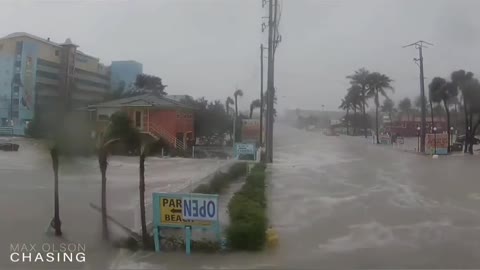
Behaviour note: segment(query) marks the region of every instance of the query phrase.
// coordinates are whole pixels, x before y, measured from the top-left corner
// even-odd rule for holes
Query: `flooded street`
[[[302,269],[403,268],[480,268],[480,186],[478,182],[479,156],[458,156],[434,160],[428,157],[395,150],[390,147],[373,145],[363,138],[331,137],[278,125],[276,129],[275,162],[270,169],[271,177],[269,182],[270,222],[279,233],[280,243],[277,249],[254,254],[243,254],[210,255],[194,254],[190,257],[179,254],[165,254],[131,253],[123,250],[111,265],[113,269],[276,269],[283,267]]]
[[[90,269],[104,268],[119,269],[276,269],[280,267],[317,269],[376,268],[480,268],[480,185],[478,181],[479,156],[442,157],[436,160],[423,156],[396,150],[390,147],[373,145],[363,138],[331,137],[278,125],[276,129],[275,162],[269,169],[268,191],[270,223],[279,233],[280,243],[276,249],[253,254],[243,253],[207,255],[198,253],[188,257],[182,254],[159,254],[121,250],[104,251],[99,247],[87,251],[87,264],[79,268]],[[12,217],[2,222],[2,241],[6,245],[9,241],[24,242],[45,241],[43,232],[49,221],[52,208],[49,161],[40,159],[46,166],[43,172],[37,171],[34,176],[26,167],[34,165],[25,162],[10,168],[1,164],[2,182],[2,215]],[[82,219],[89,220],[84,227],[100,229],[100,217],[87,206],[88,200],[99,200],[99,182],[96,170],[77,178],[62,177],[70,184],[62,184],[62,201],[73,201],[61,207],[66,235],[74,240],[89,238],[99,233],[79,229],[78,222]],[[137,174],[136,165],[123,161],[112,161],[110,170],[114,176],[116,163],[131,167],[132,178]],[[120,211],[116,204],[128,204],[129,200],[120,200],[121,194],[113,195],[112,213]],[[27,235],[18,232],[27,228],[29,223],[36,224]],[[129,189],[125,182],[119,181],[115,190]]]

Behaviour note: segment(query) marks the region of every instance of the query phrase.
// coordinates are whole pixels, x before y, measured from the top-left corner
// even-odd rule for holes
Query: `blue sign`
[[[183,219],[188,220],[201,220],[214,221],[218,219],[218,197],[210,198],[200,197],[193,195],[183,198],[182,203],[183,208],[182,209],[182,215]]]
[[[215,231],[220,241],[220,231],[218,199],[218,195],[206,194],[186,194],[164,193],[153,193],[153,219],[154,229],[155,251],[160,252],[160,229],[167,227],[185,228],[186,253],[190,255],[190,248],[191,234],[193,229],[211,230]]]
[[[235,143],[234,146],[234,158],[237,159],[247,159],[256,160],[256,156],[257,152],[256,145],[252,143]],[[241,158],[246,156],[251,158]]]

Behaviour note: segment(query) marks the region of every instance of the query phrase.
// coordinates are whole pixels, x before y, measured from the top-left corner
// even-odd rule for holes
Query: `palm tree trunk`
[[[58,156],[58,151],[56,148],[52,148],[50,152],[52,161],[52,165],[54,173],[54,215],[53,226],[55,231],[55,235],[57,236],[61,236],[62,235],[59,209],[59,186],[58,169],[59,165]]]
[[[102,231],[102,235],[104,240],[108,240],[109,239],[109,235],[107,219],[107,212],[106,189],[106,181],[107,183],[106,173],[108,164],[107,161],[107,152],[104,146],[102,146],[102,147],[99,151],[98,162],[99,160],[99,165],[101,173],[101,197]]]
[[[469,147],[468,152],[473,155],[473,147],[475,139],[475,135],[477,126],[476,124],[474,128],[473,125],[473,113],[470,113],[469,120],[470,131],[469,138]]]
[[[450,114],[448,106],[447,101],[448,100],[444,99],[444,106],[446,111],[447,121],[447,129],[448,145],[447,152],[450,153],[451,149],[450,144],[451,146],[451,139],[450,141],[451,136],[450,127]]]
[[[363,117],[364,135],[366,139],[367,137],[367,120],[365,104],[366,105],[365,89],[363,88],[362,88],[362,111]]]
[[[238,117],[238,111],[237,100],[237,96],[235,96],[235,116]]]
[[[139,188],[140,208],[141,220],[142,238],[144,247],[146,246],[148,242],[148,238],[146,222],[145,207],[145,157],[145,153],[144,151],[140,154],[139,167]]]
[[[430,103],[431,117],[431,132],[433,131],[434,123],[434,117],[433,108],[433,104],[431,100],[430,99]]]
[[[358,108],[354,107],[354,115],[352,123],[353,129],[353,136],[357,135],[356,134],[356,125],[357,113],[357,109]]]
[[[465,140],[464,153],[467,153],[468,148],[469,136],[469,131],[468,127],[469,127],[468,113],[466,99],[464,96],[464,105],[465,123]]]
[[[347,135],[349,135],[349,120],[350,122],[349,115],[349,108],[347,108],[346,115],[346,125],[347,131],[346,129]]]
[[[379,102],[378,91],[376,91],[375,96],[376,113],[376,138],[377,144],[381,143],[379,141],[379,125],[378,112]]]
[[[252,119],[253,112],[253,108],[250,108],[250,117],[248,118]]]

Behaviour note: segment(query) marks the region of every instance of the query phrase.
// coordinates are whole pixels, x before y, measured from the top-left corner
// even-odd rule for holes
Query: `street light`
[[[436,155],[437,148],[436,143],[436,135],[437,127],[435,126],[433,127],[434,139],[434,154]]]
[[[420,152],[420,128],[421,130],[420,126],[417,125],[417,129],[416,127],[417,133],[417,152]]]
[[[454,145],[453,144],[453,136],[454,128],[452,125],[450,128],[450,146]]]

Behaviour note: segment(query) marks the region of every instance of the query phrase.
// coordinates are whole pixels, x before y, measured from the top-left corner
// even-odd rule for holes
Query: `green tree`
[[[475,90],[475,84],[473,81],[473,72],[467,72],[464,70],[458,70],[451,73],[451,80],[457,88],[462,94],[465,124],[465,146],[464,150],[465,154],[468,150],[468,146],[470,141],[470,133],[473,122],[471,110],[471,104],[469,100],[469,96],[471,98]],[[473,155],[473,149],[472,152]]]
[[[126,145],[128,150],[138,149],[140,142],[140,136],[138,130],[134,128],[131,121],[125,112],[117,112],[112,115],[109,124],[103,134],[99,136],[98,149],[98,153],[97,155],[99,166],[101,173],[101,201],[102,223],[102,233],[105,240],[109,240],[109,234],[107,218],[107,208],[106,187],[107,179],[106,175],[108,164],[108,158],[113,144],[118,141]]]
[[[138,74],[137,76],[134,84],[136,88],[138,88],[147,90],[151,90],[163,95],[166,94],[164,90],[167,86],[162,83],[162,79],[159,77],[153,75],[143,74]]]
[[[412,109],[412,105],[411,100],[407,97],[400,101],[398,105],[399,109],[400,110],[402,114],[406,114],[407,115],[407,119],[409,122],[410,118],[410,113]]]
[[[234,97],[235,109],[235,116],[238,117],[238,97],[242,97],[243,95],[243,91],[241,89],[237,89],[234,93]]]
[[[253,111],[257,108],[260,108],[261,107],[261,103],[260,99],[256,99],[252,101],[250,105],[250,119],[251,119],[253,115]]]
[[[432,101],[438,103],[444,102],[443,103],[447,118],[447,122],[448,144],[448,150],[450,153],[450,129],[451,123],[449,105],[449,101],[457,97],[458,93],[458,88],[452,82],[448,82],[444,79],[439,77],[435,77],[430,84],[429,87],[430,92]],[[437,114],[441,114],[438,111]]]
[[[353,129],[353,133],[354,137],[357,133],[356,130],[358,123],[357,110],[362,108],[363,105],[361,93],[361,89],[359,85],[351,85],[351,86],[348,90],[348,99],[352,106],[351,107],[353,111],[353,119],[352,123]]]
[[[366,111],[367,99],[370,97],[368,96],[369,90],[368,92],[369,83],[368,79],[370,74],[370,72],[364,68],[360,68],[360,69],[354,72],[354,74],[347,76],[347,79],[350,79],[350,83],[353,85],[358,85],[360,89],[361,109],[363,115],[364,135],[366,139],[367,137],[367,124],[368,124]]]
[[[234,105],[235,104],[233,99],[231,97],[227,97],[225,104],[226,111],[227,115],[228,113],[229,115],[230,105]]]
[[[346,97],[341,100],[341,104],[340,104],[339,108],[346,111],[346,114],[345,119],[347,131],[346,131],[348,136],[349,134],[349,119],[350,121],[349,113],[352,106],[351,102],[348,99],[348,92],[346,96]]]
[[[381,108],[382,112],[387,113],[388,113],[390,121],[391,123],[392,121],[392,115],[395,109],[395,105],[393,101],[390,98],[386,98],[383,103],[383,104]]]
[[[393,91],[393,87],[391,85],[392,80],[387,76],[378,72],[374,72],[369,74],[367,78],[368,86],[368,96],[374,96],[374,101],[376,108],[375,112],[376,120],[376,130],[377,144],[379,144],[379,124],[378,113],[380,104],[379,99],[380,95],[385,96],[383,97],[388,98],[387,94],[385,90],[389,89]]]

